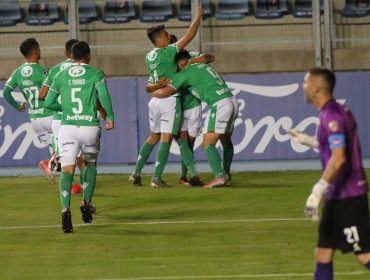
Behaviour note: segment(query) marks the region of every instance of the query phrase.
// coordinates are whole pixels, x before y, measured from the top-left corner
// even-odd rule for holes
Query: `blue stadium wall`
[[[295,142],[284,132],[285,128],[293,127],[314,135],[318,120],[318,113],[311,105],[304,102],[302,84],[304,73],[277,73],[256,75],[242,74],[223,75],[238,101],[240,110],[235,126],[233,140],[235,147],[235,160],[261,160],[308,159],[317,158],[317,151],[310,149]],[[140,146],[148,135],[149,130],[148,117],[148,106],[149,97],[145,90],[147,77],[129,77],[125,78],[108,78],[107,83],[111,94],[115,116],[115,129],[109,132],[102,129],[101,152],[99,156],[99,164],[126,164],[135,162]],[[1,90],[0,97],[0,166],[28,166],[33,165],[42,159],[49,157],[49,148],[39,143],[33,132],[26,113],[20,113],[14,110],[4,99]],[[342,72],[337,74],[338,81],[335,91],[336,98],[347,105],[357,118],[364,157],[370,157],[370,72]],[[197,138],[195,154],[198,160],[205,160],[205,155],[200,145],[201,137]],[[174,143],[171,148],[170,161],[179,161],[179,155],[178,146]],[[203,120],[207,113],[207,108],[203,108]],[[151,154],[149,161],[153,162],[155,153]],[[20,93],[14,95],[20,100]],[[0,83],[2,90],[4,84]]]

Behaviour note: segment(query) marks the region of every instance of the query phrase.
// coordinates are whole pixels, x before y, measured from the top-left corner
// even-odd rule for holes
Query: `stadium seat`
[[[169,18],[173,17],[173,11],[172,7],[171,0],[142,0],[141,4],[141,8],[140,21],[145,22],[164,22],[168,20]]]
[[[293,7],[292,15],[295,17],[299,18],[303,18],[312,17],[312,0],[295,0],[294,9]],[[324,11],[324,0],[320,0],[320,12],[323,13]]]
[[[340,12],[343,17],[361,17],[368,16],[370,13],[369,0],[346,0],[346,4],[344,9]]]
[[[105,2],[104,11],[102,18],[103,23],[125,23],[129,22],[136,17],[135,2],[134,0],[113,1],[109,0]]]
[[[180,3],[180,7],[179,11],[178,18],[180,21],[191,21],[192,17],[191,10],[191,0],[181,0]],[[203,19],[205,19],[211,16],[211,1],[209,0],[200,0],[202,5],[204,9],[204,12]]]
[[[21,10],[19,1],[13,1],[7,0],[9,1],[0,1],[0,26],[13,26],[20,22],[22,17],[21,16]]]
[[[256,18],[261,19],[276,19],[281,18],[288,13],[289,7],[288,0],[257,0],[257,6],[254,14]]]
[[[86,1],[80,0],[82,1],[77,1],[78,5],[79,20],[79,24],[87,24],[92,22],[98,19],[98,8],[95,1]],[[68,7],[67,7],[64,19],[64,23],[68,24]]]
[[[219,0],[218,3],[216,12],[215,17],[220,20],[234,20],[243,19],[249,12],[249,1],[247,0]]]
[[[28,25],[51,25],[55,22],[59,20],[59,15],[57,1],[39,0],[32,0],[28,7],[28,13],[25,22]]]

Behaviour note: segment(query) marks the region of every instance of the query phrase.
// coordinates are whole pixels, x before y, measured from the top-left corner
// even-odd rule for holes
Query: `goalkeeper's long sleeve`
[[[3,95],[4,97],[11,106],[18,111],[20,106],[20,104],[15,100],[11,94],[12,90],[10,87],[6,86],[5,87],[3,91]]]
[[[99,84],[96,87],[98,91],[99,97],[101,104],[106,112],[108,121],[109,120],[114,120],[114,114],[113,112],[111,99],[107,88],[105,84],[103,83]]]

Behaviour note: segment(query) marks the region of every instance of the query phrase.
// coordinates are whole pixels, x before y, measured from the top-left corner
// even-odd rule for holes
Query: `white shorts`
[[[181,116],[180,127],[181,127],[180,131],[187,131],[190,136],[196,138],[198,135],[201,123],[202,112],[202,108],[201,105],[198,106],[191,109],[185,110],[181,112]]]
[[[54,142],[56,147],[58,146],[58,136],[61,125],[61,120],[53,120],[52,123],[52,130]]]
[[[39,118],[35,119],[31,119],[31,122],[33,130],[37,136],[40,142],[40,143],[44,143],[48,145],[50,145],[52,141],[52,124],[53,116],[49,116],[47,117]]]
[[[149,116],[150,128],[151,132],[156,133],[168,133],[177,134],[178,132],[181,111],[181,107],[180,102],[178,97],[172,97],[165,98],[162,99],[158,98],[152,98],[148,104],[149,110]]]
[[[74,165],[76,158],[81,150],[84,157],[87,162],[96,162],[97,157],[100,149],[100,127],[94,126],[83,126],[65,125],[61,125],[58,136],[58,146],[60,157],[61,166]]]
[[[205,121],[203,133],[214,132],[220,134],[225,134],[227,133],[232,134],[234,128],[234,124],[236,119],[238,115],[238,105],[237,101],[235,97],[228,97],[230,98],[225,98],[219,101],[212,105],[207,116]]]

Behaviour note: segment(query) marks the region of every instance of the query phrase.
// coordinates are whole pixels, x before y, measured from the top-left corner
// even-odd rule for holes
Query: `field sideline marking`
[[[285,221],[310,221],[306,218],[269,218],[271,219],[265,218],[267,219],[249,219],[227,220],[217,220],[183,221],[164,221],[142,222],[128,222],[108,223],[84,224],[74,224],[73,227],[92,226],[99,226],[120,225],[155,225],[178,224],[192,224],[227,223],[237,223],[260,222],[271,222],[276,221],[280,222]],[[51,225],[29,226],[20,226],[0,227],[0,230],[23,229],[47,228],[61,227],[60,223],[59,225]]]
[[[257,274],[235,275],[221,275],[199,276],[180,276],[158,277],[150,277],[128,278],[114,278],[94,279],[97,280],[166,280],[189,279],[210,279],[221,278],[225,279],[232,278],[264,278],[287,277],[302,277],[311,276],[312,278],[313,273],[290,273],[286,274]],[[343,275],[343,276],[350,275],[363,275],[369,273],[365,271],[356,271],[352,272],[338,272],[333,274],[338,276]]]

